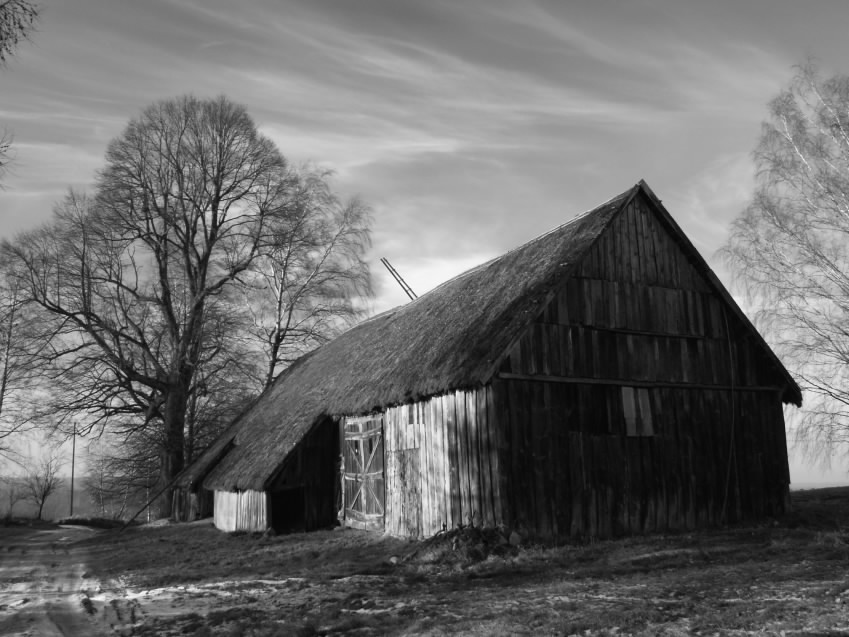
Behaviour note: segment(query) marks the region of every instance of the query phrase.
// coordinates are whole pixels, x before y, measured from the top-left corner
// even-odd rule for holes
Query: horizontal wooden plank
[[[364,482],[363,478],[382,478],[384,475],[384,471],[380,469],[380,471],[351,474],[352,473],[345,473],[344,479],[351,481],[358,482]]]
[[[634,335],[651,336],[655,336],[673,339],[708,340],[712,338],[701,334],[686,333],[671,331],[649,330],[645,330],[616,327],[611,327],[595,324],[590,325],[582,325],[581,327],[586,330],[591,330]],[[726,339],[718,339],[724,342]]]
[[[383,520],[384,515],[381,513],[364,513],[360,511],[348,508],[346,508],[346,515],[356,519],[363,520]]]
[[[348,509],[346,511],[345,526],[362,530],[375,531],[382,531],[384,528],[384,516],[373,514],[363,514],[359,512]]]
[[[576,384],[590,384],[641,387],[661,387],[691,389],[725,390],[739,392],[753,391],[782,392],[783,387],[767,386],[753,386],[705,384],[678,382],[644,381],[629,379],[624,379],[574,377],[520,374],[501,372],[496,376],[501,379]]]
[[[373,414],[366,416],[345,416],[344,418],[345,424],[359,424],[371,422],[378,422],[382,423],[384,418],[383,414]]]
[[[344,436],[345,440],[365,440],[369,439],[378,438],[382,435],[382,429],[379,428],[361,432],[351,432],[345,431]]]

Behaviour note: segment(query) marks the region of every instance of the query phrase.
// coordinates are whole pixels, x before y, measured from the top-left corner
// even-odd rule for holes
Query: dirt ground
[[[0,527],[0,635],[227,635],[231,636],[312,635],[770,635],[794,636],[849,635],[849,488],[794,492],[794,512],[781,520],[709,531],[554,546],[513,545],[496,530],[465,529],[417,543],[351,530],[279,535],[222,534],[207,523],[136,526],[124,532],[61,528]]]
[[[98,635],[82,611],[79,585],[85,573],[77,543],[96,533],[90,529],[75,527],[61,527],[40,523],[34,526],[0,527],[0,636],[22,635],[44,637],[56,635]]]

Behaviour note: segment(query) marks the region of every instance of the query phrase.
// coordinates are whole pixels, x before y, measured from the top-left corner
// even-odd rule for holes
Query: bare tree
[[[763,124],[760,142],[754,154],[758,170],[758,185],[752,202],[732,225],[730,236],[723,252],[757,311],[757,320],[799,377],[807,402],[796,431],[797,442],[810,457],[827,458],[841,445],[849,441],[849,244],[849,77],[843,76],[822,79],[811,63],[799,69],[791,84],[769,104],[770,119]]]
[[[276,240],[269,227],[289,213],[293,178],[283,157],[271,141],[260,135],[244,108],[222,97],[208,101],[185,97],[148,106],[108,148],[105,168],[100,175],[95,200],[72,192],[57,209],[53,223],[3,246],[30,298],[55,318],[55,377],[75,387],[78,402],[67,407],[89,412],[91,428],[132,418],[138,431],[154,428],[148,439],[158,445],[161,484],[169,484],[184,466],[186,415],[197,372],[221,351],[207,331],[207,320],[218,299]],[[171,493],[167,489],[159,513],[167,514]]]
[[[62,486],[63,480],[59,474],[62,465],[62,461],[57,446],[48,446],[43,455],[35,464],[26,475],[23,483],[27,499],[33,502],[38,507],[37,519],[41,521],[44,506],[48,498]]]
[[[370,244],[370,217],[368,209],[358,198],[342,203],[329,186],[327,173],[306,170],[302,174],[292,214],[278,220],[273,229],[278,236],[272,249],[253,263],[247,277],[252,283],[244,288],[246,307],[251,313],[251,332],[260,344],[265,362],[263,388],[270,386],[276,376],[295,359],[325,342],[360,317],[363,310],[356,302],[371,293],[371,277],[363,255]]]
[[[144,498],[148,490],[156,484],[157,477],[156,454],[146,462],[146,481],[143,475],[145,472],[138,472],[138,462],[133,457],[128,460],[121,455],[122,446],[116,441],[101,438],[89,445],[87,456],[88,472],[84,479],[84,487],[99,516],[115,519],[122,519],[127,508],[140,499]]]
[[[33,423],[26,405],[28,398],[34,398],[33,387],[38,371],[37,366],[44,347],[44,337],[39,332],[40,323],[33,314],[32,309],[25,306],[23,295],[18,280],[0,273],[0,457],[19,462],[14,442],[30,429]]]
[[[26,499],[27,496],[20,478],[15,476],[0,476],[0,484],[4,492],[3,497],[6,503],[7,507],[5,514],[5,519],[10,521],[13,517],[13,511],[15,504]]]

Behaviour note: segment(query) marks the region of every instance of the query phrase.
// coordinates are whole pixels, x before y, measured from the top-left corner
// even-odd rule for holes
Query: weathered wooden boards
[[[343,437],[342,444],[343,520],[344,524],[357,528],[373,530],[382,530],[384,526],[385,501],[384,476],[385,457],[384,452],[384,419],[382,414],[364,417],[346,418],[342,421]]]
[[[655,216],[642,207],[639,199],[615,219],[571,278],[557,290],[534,324],[520,337],[504,360],[493,388],[505,444],[502,464],[509,521],[532,534],[543,536],[574,535],[596,536],[684,528],[782,512],[789,482],[780,394],[781,378],[747,332]]]
[[[533,536],[604,536],[681,529],[778,514],[783,510],[788,478],[781,408],[777,396],[766,392],[730,392],[664,388],[647,390],[653,421],[652,435],[628,435],[621,394],[616,388],[500,379],[493,388],[509,407],[502,423],[506,451],[500,468],[505,473],[507,522]]]
[[[238,531],[265,531],[268,527],[268,494],[264,491],[250,491],[233,492],[215,491],[214,498],[214,524],[218,529],[229,532]]]
[[[471,524],[492,526],[501,521],[497,431],[491,414],[493,407],[490,386],[477,390],[453,392],[421,402],[387,409],[385,422],[386,450],[386,531],[392,534],[417,537],[431,535],[445,528]]]

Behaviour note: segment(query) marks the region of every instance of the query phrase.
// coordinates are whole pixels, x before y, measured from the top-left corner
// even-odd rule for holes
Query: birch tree
[[[758,170],[758,181],[753,200],[733,224],[724,254],[757,311],[758,321],[799,380],[807,402],[796,430],[797,440],[809,455],[824,458],[849,441],[849,254],[849,76],[838,75],[824,80],[811,63],[800,68],[791,83],[769,105],[769,119],[764,123],[754,157]]]

